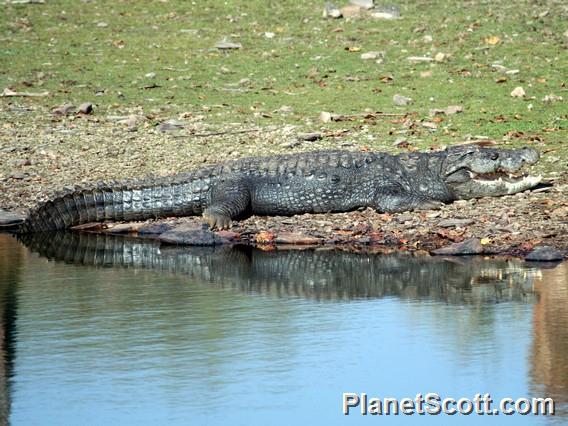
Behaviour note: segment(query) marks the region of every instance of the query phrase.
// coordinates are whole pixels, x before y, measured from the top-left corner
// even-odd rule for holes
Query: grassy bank
[[[44,144],[58,155],[92,163],[76,172],[83,179],[85,170],[97,177],[120,175],[120,166],[103,169],[93,166],[102,157],[116,156],[116,149],[104,150],[109,138],[127,140],[131,149],[123,155],[135,159],[142,157],[135,169],[141,173],[175,171],[189,164],[174,158],[164,167],[151,157],[156,151],[171,152],[177,144],[163,136],[143,145],[158,123],[169,118],[189,118],[208,130],[230,125],[245,128],[295,127],[293,132],[320,131],[344,135],[315,144],[292,147],[268,142],[257,134],[211,140],[203,139],[180,151],[197,162],[221,160],[227,151],[239,156],[260,153],[343,146],[396,151],[392,143],[405,138],[412,149],[428,149],[480,136],[514,146],[531,144],[547,154],[540,167],[552,173],[566,170],[568,125],[568,53],[568,9],[559,1],[535,2],[488,2],[412,1],[398,3],[402,20],[378,20],[370,18],[330,19],[322,18],[323,2],[287,1],[56,1],[46,0],[45,4],[2,5],[0,21],[0,90],[7,88],[19,92],[50,93],[43,97],[0,97],[1,119],[8,124],[0,132],[0,148],[12,154],[0,169],[5,180],[21,167],[18,143],[33,157],[35,146]],[[94,117],[104,118],[98,123],[84,122],[52,116],[49,110],[63,103],[94,102]],[[121,129],[104,130],[106,116],[134,113],[146,118],[144,131],[125,136]],[[349,121],[322,123],[318,117],[323,110],[339,114],[361,114],[372,111],[409,115],[402,117],[357,117]],[[82,136],[56,142],[34,129],[70,126]],[[443,109],[450,105],[462,106],[462,114],[430,116],[430,109]],[[214,46],[224,38],[243,46],[238,50],[220,50]],[[403,107],[392,104],[396,93],[413,99],[412,103]],[[382,51],[381,61],[361,59],[361,53]],[[425,56],[437,59],[429,62],[411,62],[410,56]],[[511,91],[520,86],[526,92],[522,98],[511,97]],[[38,168],[39,184],[50,180]],[[249,138],[252,142],[245,151],[238,147]],[[102,136],[89,140],[98,127]],[[31,166],[42,162],[31,158]]]

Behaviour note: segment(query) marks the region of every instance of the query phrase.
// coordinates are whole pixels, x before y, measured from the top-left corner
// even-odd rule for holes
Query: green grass
[[[322,19],[323,1],[166,1],[162,2],[46,0],[46,4],[0,6],[0,88],[27,91],[50,91],[50,97],[24,100],[50,108],[65,103],[95,102],[99,112],[140,106],[146,114],[165,108],[172,117],[181,112],[203,113],[209,123],[235,122],[254,125],[293,124],[306,130],[368,127],[370,148],[390,147],[403,129],[402,123],[388,119],[321,124],[317,118],[321,111],[349,114],[368,110],[390,112],[416,112],[415,119],[428,119],[428,110],[457,104],[464,106],[464,113],[446,117],[433,134],[419,125],[405,134],[420,148],[463,140],[466,135],[484,135],[499,141],[510,132],[523,132],[510,140],[512,144],[540,143],[542,150],[553,150],[563,160],[554,167],[565,168],[568,119],[568,61],[567,12],[560,2],[499,2],[407,1],[399,3],[403,19],[394,21],[366,19]],[[405,59],[409,56],[434,55],[440,51],[450,57],[442,63],[414,64]],[[243,45],[242,49],[228,52],[215,49],[214,44],[226,36]],[[385,51],[384,64],[361,60],[360,53],[373,50]],[[394,107],[391,97],[397,93],[414,98],[412,106]],[[504,75],[490,66],[498,61],[509,69],[519,69],[518,75]],[[517,86],[525,88],[527,99],[512,98],[509,93]],[[563,102],[545,103],[540,100],[549,93],[565,98]],[[293,112],[284,114],[277,111],[283,106],[290,106]],[[501,41],[493,46],[486,39],[497,36]],[[432,70],[432,77],[422,78],[419,72]],[[424,42],[424,34],[432,36],[433,42]],[[266,38],[265,32],[275,32],[274,38]],[[155,72],[154,79],[145,76]]]

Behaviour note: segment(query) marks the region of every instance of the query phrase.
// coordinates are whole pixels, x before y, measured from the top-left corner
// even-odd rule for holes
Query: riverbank
[[[31,111],[4,111],[3,115],[9,117],[2,131],[4,136],[9,131],[13,139],[2,138],[3,161],[0,171],[0,208],[24,214],[39,201],[48,199],[64,187],[93,181],[141,177],[156,172],[160,176],[181,172],[219,161],[223,157],[235,158],[251,155],[335,148],[358,150],[368,149],[364,143],[366,132],[355,130],[309,142],[302,140],[302,132],[293,126],[270,128],[257,128],[249,132],[242,126],[212,126],[199,130],[205,136],[197,136],[185,127],[173,131],[161,131],[159,125],[140,124],[135,127],[96,115],[75,115],[63,117]],[[234,223],[230,231],[214,233],[203,231],[201,218],[178,218],[127,224],[99,224],[80,227],[89,232],[138,234],[156,238],[168,230],[162,240],[172,243],[199,244],[233,243],[256,244],[266,247],[285,244],[333,246],[359,250],[380,249],[417,250],[433,252],[440,248],[466,242],[465,249],[477,254],[505,254],[524,256],[538,246],[547,245],[568,253],[568,175],[566,171],[547,171],[556,160],[554,154],[547,154],[546,147],[532,144],[544,154],[532,173],[542,173],[551,186],[510,196],[457,201],[438,210],[392,214],[381,214],[370,209],[338,214],[307,214],[289,217],[253,217]],[[400,152],[406,148],[391,148],[391,152]]]

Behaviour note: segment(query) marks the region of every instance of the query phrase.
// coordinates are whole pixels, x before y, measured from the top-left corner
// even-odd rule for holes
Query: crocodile
[[[524,166],[535,164],[539,159],[539,153],[532,148],[506,149],[473,145],[459,145],[442,151],[401,153],[396,155],[380,152],[357,152],[334,150],[246,158],[217,164],[173,176],[99,183],[86,187],[69,188],[33,209],[17,230],[21,233],[38,232],[65,229],[84,223],[100,221],[130,221],[179,216],[202,215],[212,229],[228,229],[233,221],[251,215],[290,215],[306,213],[342,212],[369,207],[381,212],[398,212],[421,209],[432,209],[456,200],[511,194],[532,188],[540,182],[541,177],[519,174]]]

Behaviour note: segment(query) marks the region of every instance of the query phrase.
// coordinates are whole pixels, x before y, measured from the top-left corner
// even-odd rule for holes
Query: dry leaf
[[[485,42],[490,45],[496,45],[500,43],[501,39],[497,36],[490,36],[485,39]]]

